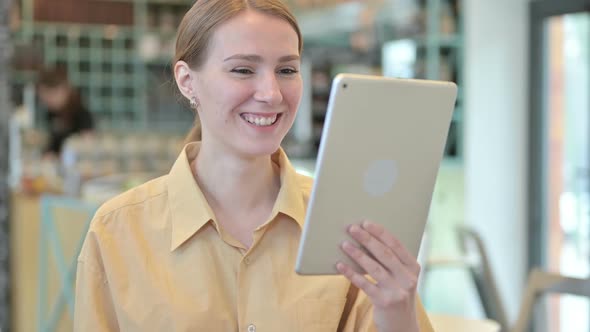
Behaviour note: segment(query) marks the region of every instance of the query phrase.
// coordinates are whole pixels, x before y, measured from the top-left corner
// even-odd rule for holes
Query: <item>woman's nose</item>
[[[279,83],[275,74],[271,72],[270,74],[264,75],[261,79],[254,97],[256,100],[267,103],[271,105],[277,105],[281,103],[283,99]]]

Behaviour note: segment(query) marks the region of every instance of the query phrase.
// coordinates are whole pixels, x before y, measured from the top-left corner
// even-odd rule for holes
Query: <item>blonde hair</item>
[[[253,10],[257,12],[283,19],[292,26],[298,36],[299,42],[298,49],[301,54],[303,43],[302,35],[295,17],[286,5],[280,0],[197,0],[185,15],[179,26],[176,43],[174,62],[185,61],[192,69],[199,69],[206,60],[208,47],[216,27],[246,10]],[[201,128],[195,111],[195,123],[184,141],[188,142],[201,140]]]

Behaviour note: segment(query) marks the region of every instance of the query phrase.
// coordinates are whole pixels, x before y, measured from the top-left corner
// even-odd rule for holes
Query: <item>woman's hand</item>
[[[351,225],[348,230],[351,236],[370,253],[372,257],[361,250],[351,242],[346,241],[341,245],[344,252],[363,268],[375,282],[356,272],[347,264],[340,262],[336,266],[339,272],[349,279],[352,283],[367,294],[373,305],[374,321],[379,331],[384,332],[406,332],[419,331],[415,304],[416,291],[420,270],[420,266],[416,260],[395,237],[380,225],[369,221],[365,221],[360,225]]]

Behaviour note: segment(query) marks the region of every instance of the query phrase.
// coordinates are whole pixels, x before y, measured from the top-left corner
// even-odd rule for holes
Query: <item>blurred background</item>
[[[459,85],[458,98],[434,194],[427,229],[419,259],[423,267],[419,291],[428,312],[495,324],[491,331],[590,331],[590,270],[590,0],[288,0],[302,28],[304,43],[302,73],[306,87],[297,119],[283,145],[299,172],[313,175],[332,79],[341,72],[452,81]],[[177,26],[193,0],[0,0],[0,328],[4,331],[71,331],[75,262],[90,216],[101,202],[137,184],[167,173],[182,147],[183,140],[193,122],[193,113],[177,92],[170,69]]]

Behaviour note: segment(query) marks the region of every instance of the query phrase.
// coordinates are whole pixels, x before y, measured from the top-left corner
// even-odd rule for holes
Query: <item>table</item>
[[[481,320],[475,319],[471,319],[458,316],[445,315],[441,314],[434,314],[432,313],[428,315],[433,327],[436,332],[500,332],[500,325],[492,320],[482,319]]]

